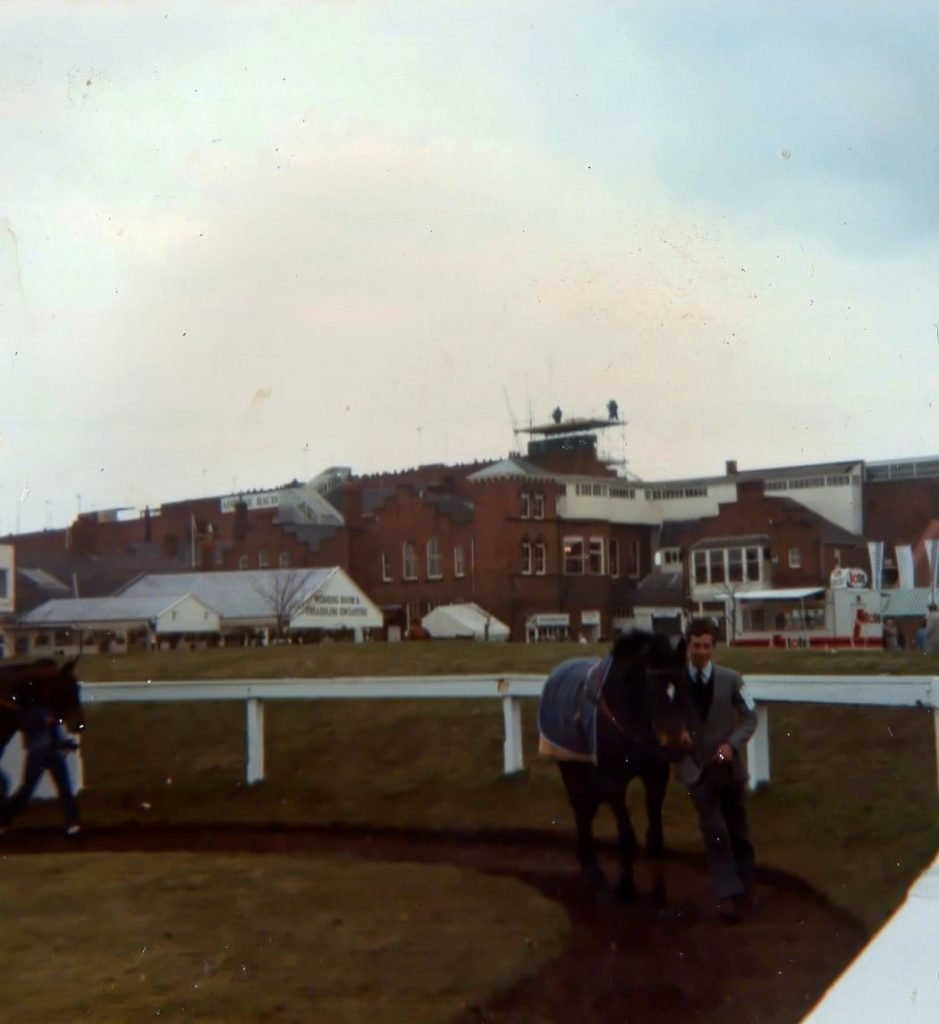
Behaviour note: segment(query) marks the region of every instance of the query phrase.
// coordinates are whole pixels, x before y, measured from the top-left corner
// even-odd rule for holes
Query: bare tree
[[[723,582],[719,587],[721,594],[726,598],[725,603],[726,614],[725,619],[727,644],[733,644],[736,638],[737,608],[738,601],[737,596],[743,589],[744,585],[742,581]]]
[[[307,584],[311,575],[311,570],[273,570],[252,580],[253,587],[267,602],[275,619],[276,636],[281,637],[285,635],[291,620],[304,603],[307,596]]]

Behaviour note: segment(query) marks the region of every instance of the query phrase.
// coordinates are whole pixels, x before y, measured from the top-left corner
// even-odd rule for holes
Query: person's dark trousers
[[[689,788],[689,793],[696,811],[704,841],[714,894],[719,901],[745,895],[751,892],[754,879],[755,856],[750,837],[746,808],[745,782],[734,777],[729,766],[715,766],[706,771],[698,782]]]
[[[38,727],[36,719],[27,717],[23,731],[27,754],[25,767],[21,784],[7,802],[3,810],[3,824],[10,824],[29,802],[44,770],[49,771],[57,788],[67,827],[79,824],[79,814],[64,756],[59,748],[58,730],[46,724],[43,712],[42,727]]]

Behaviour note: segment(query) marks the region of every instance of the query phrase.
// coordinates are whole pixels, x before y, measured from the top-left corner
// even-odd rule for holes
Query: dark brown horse
[[[71,732],[78,732],[84,728],[79,682],[76,672],[77,657],[60,664],[50,657],[27,662],[0,664],[0,754],[19,727],[24,709],[40,706],[52,715]]]
[[[540,751],[556,759],[576,820],[578,857],[584,876],[601,890],[607,887],[593,840],[593,822],[600,805],[609,804],[617,823],[622,873],[615,890],[616,899],[627,902],[635,897],[633,866],[637,844],[625,799],[628,782],[637,777],[644,782],[648,826],[646,847],[655,871],[653,898],[661,904],[665,900],[662,812],[669,775],[669,760],[677,760],[691,743],[676,697],[686,665],[684,640],[675,645],[668,636],[635,631],[619,638],[605,659],[576,658],[560,664],[547,678],[539,708]]]

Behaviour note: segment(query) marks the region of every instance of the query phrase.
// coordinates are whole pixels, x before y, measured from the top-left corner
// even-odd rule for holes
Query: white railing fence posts
[[[265,776],[264,705],[262,700],[253,697],[246,700],[246,722],[247,744],[246,780],[249,786],[263,780]]]
[[[521,702],[518,697],[503,696],[502,701],[504,726],[505,730],[504,751],[504,762],[503,771],[507,776],[524,770],[524,761],[522,727]]]
[[[769,710],[766,704],[756,704],[758,723],[755,731],[747,747],[747,762],[749,777],[749,788],[754,791],[761,785],[771,780],[770,763]]]

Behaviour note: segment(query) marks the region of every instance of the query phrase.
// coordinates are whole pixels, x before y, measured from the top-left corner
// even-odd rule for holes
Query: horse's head
[[[692,741],[686,722],[682,697],[686,662],[685,640],[636,630],[617,638],[611,653],[614,671],[623,681],[621,687],[626,711],[649,724],[655,742],[668,760],[678,760],[691,749]]]
[[[64,663],[60,666],[50,659],[37,663],[33,680],[39,700],[43,707],[57,718],[70,732],[80,732],[85,726],[81,701],[80,684],[76,671],[78,657]]]

